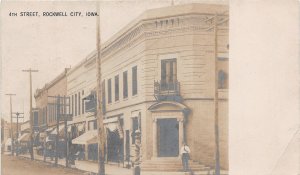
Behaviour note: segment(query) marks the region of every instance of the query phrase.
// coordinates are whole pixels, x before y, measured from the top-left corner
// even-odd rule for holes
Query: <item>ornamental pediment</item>
[[[156,112],[171,111],[169,112],[174,111],[178,111],[183,112],[185,113],[189,111],[189,108],[186,106],[184,104],[172,101],[162,101],[155,103],[148,108],[151,112]]]

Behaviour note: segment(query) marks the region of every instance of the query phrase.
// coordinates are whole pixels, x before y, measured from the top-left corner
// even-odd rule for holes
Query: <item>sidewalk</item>
[[[97,174],[98,170],[98,166],[97,162],[85,161],[77,161],[79,160],[75,161],[75,166],[73,165],[69,167],[78,171],[82,171],[84,174],[89,175],[93,173]],[[129,169],[120,167],[116,164],[116,165],[109,164],[105,164],[105,169],[106,175],[132,175],[133,173],[133,169]],[[147,171],[145,172],[141,172],[141,175],[189,175],[192,173],[184,172],[169,172],[151,171]],[[202,171],[195,172],[191,174],[198,175],[211,175],[212,172]],[[34,157],[36,161],[44,161],[44,157],[36,154],[35,153]],[[65,167],[65,159],[58,159],[58,165],[64,167]],[[55,161],[54,157],[52,162],[49,157],[46,159],[46,163],[48,163],[54,165]],[[23,157],[29,159],[30,159],[30,154],[25,154],[27,155],[20,155],[18,156]],[[221,175],[228,175],[228,171],[221,171]]]
[[[75,166],[73,165],[70,167],[86,172],[90,172],[97,173],[98,171],[98,165],[96,162],[86,161],[77,161],[79,160],[75,161]],[[116,166],[118,165],[105,164],[105,174],[110,175],[132,175],[132,169],[129,169]],[[36,154],[34,156],[34,159],[40,161],[44,161],[44,157]],[[58,164],[62,166],[65,166],[65,159],[58,159]],[[54,164],[55,163],[55,159],[54,157],[52,162],[48,156],[45,162]],[[28,154],[24,155],[25,154],[21,155],[18,156],[28,158],[30,159],[30,155]]]

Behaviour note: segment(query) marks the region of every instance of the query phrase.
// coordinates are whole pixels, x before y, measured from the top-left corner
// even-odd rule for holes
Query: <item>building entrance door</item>
[[[176,118],[172,118],[170,119],[158,119],[157,122],[158,128],[157,126],[158,132],[158,156],[161,157],[177,157],[179,154],[179,127],[178,122]]]
[[[107,160],[113,162],[119,162],[121,157],[123,153],[123,145],[122,140],[121,140],[117,131],[111,132],[112,131],[108,131],[107,146]]]

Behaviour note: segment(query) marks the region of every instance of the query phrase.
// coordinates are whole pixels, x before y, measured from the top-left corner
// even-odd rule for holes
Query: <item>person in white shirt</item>
[[[181,160],[182,158],[183,169],[185,172],[189,170],[189,161],[190,155],[189,157],[190,151],[190,149],[186,143],[183,143],[183,145],[180,150]]]

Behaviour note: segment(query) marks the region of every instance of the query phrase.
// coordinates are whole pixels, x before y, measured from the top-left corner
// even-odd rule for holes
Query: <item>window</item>
[[[218,88],[220,89],[224,89],[228,88],[227,85],[228,84],[227,81],[228,78],[226,73],[222,70],[221,69],[218,73]]]
[[[119,99],[119,75],[115,76],[115,101],[118,101]]]
[[[81,112],[80,111],[81,106],[80,103],[81,101],[80,92],[78,92],[78,114],[79,116]]]
[[[111,91],[111,79],[109,79],[108,82],[108,103],[111,103],[112,101],[112,99],[111,94],[112,96]]]
[[[84,114],[84,102],[82,102],[82,114]],[[84,95],[84,90],[82,90],[82,95]]]
[[[98,129],[97,128],[97,120],[95,120],[94,123],[94,130]]]
[[[124,99],[128,97],[128,84],[127,71],[126,71],[124,72],[123,73],[123,97]]]
[[[167,85],[165,84],[175,83],[177,80],[177,66],[176,59],[166,59],[161,61],[161,83]]]
[[[105,80],[103,80],[102,85],[102,113],[105,114],[106,110],[106,104],[105,106],[106,102],[105,89]]]
[[[132,144],[135,144],[135,135],[136,129],[137,131],[139,127],[138,124],[138,117],[133,117],[132,120],[132,135],[131,133],[132,139]]]
[[[74,95],[72,95],[72,110],[71,108],[72,112],[71,112],[74,116]]]
[[[75,94],[75,116],[77,116],[77,94]]]
[[[138,93],[137,88],[137,66],[136,66],[132,68],[132,95],[136,95]]]

